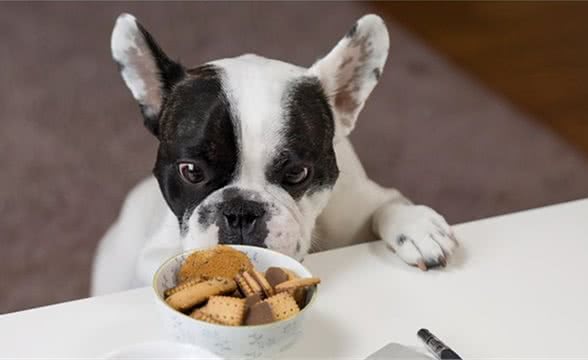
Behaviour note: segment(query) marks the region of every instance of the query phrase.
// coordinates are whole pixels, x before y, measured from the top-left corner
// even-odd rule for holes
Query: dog
[[[243,244],[270,248],[300,260],[310,252],[381,239],[406,263],[423,269],[444,266],[458,245],[452,230],[443,217],[429,207],[414,205],[398,191],[380,186],[368,178],[348,138],[368,97],[380,79],[389,49],[389,37],[384,21],[376,15],[366,15],[359,19],[328,54],[307,68],[250,54],[213,61],[190,69],[169,58],[148,31],[129,13],[117,17],[111,40],[112,55],[128,88],[139,105],[145,127],[160,141],[152,175],[136,186],[126,198],[118,218],[99,243],[93,265],[91,293],[96,295],[125,290],[149,284],[156,269],[164,260],[185,250],[217,244]]]

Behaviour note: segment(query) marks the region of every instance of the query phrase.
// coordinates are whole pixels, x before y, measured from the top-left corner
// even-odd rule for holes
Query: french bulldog
[[[185,250],[217,244],[243,244],[270,248],[298,259],[313,251],[326,250],[381,238],[404,261],[423,270],[444,265],[458,244],[450,227],[443,217],[429,207],[413,204],[397,190],[380,186],[368,178],[348,138],[368,97],[381,77],[389,49],[389,37],[384,21],[376,15],[367,15],[358,20],[328,54],[307,68],[251,54],[217,60],[190,68],[168,57],[152,36],[131,14],[121,14],[116,21],[111,40],[112,55],[127,86],[138,103],[146,128],[160,141],[152,175],[135,187],[126,198],[119,216],[100,242],[95,256],[91,292],[94,296],[149,285],[156,269],[164,260]]]

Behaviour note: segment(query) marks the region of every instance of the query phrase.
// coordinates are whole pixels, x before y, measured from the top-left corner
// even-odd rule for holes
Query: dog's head
[[[116,21],[111,44],[114,59],[119,64],[122,76],[140,107],[146,127],[160,140],[154,172],[164,197],[178,220],[185,248],[220,243],[265,246],[297,258],[303,257],[310,249],[313,228],[317,217],[325,206],[339,173],[333,144],[353,130],[359,112],[381,75],[388,51],[388,34],[383,21],[373,14],[360,19],[330,53],[308,69],[254,55],[248,55],[214,61],[192,68],[188,68],[169,58],[133,16],[124,13]]]

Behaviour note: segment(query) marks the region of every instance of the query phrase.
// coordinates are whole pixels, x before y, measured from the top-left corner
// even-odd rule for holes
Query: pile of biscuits
[[[187,314],[196,319],[216,324],[232,326],[249,325],[258,325],[286,319],[293,317],[307,304],[307,291],[321,282],[319,278],[300,278],[290,270],[278,267],[270,267],[263,273],[256,270],[247,255],[228,246],[219,245],[211,249],[193,252],[183,263],[177,275],[178,285],[165,291],[165,301],[172,307]]]

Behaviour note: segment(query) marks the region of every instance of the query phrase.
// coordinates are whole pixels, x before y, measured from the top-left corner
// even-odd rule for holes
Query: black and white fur
[[[167,258],[187,249],[222,243],[264,246],[300,259],[313,250],[323,250],[381,238],[407,263],[424,269],[444,264],[457,245],[449,224],[429,207],[413,205],[396,190],[383,188],[367,177],[347,137],[354,127],[364,103],[380,78],[388,53],[388,34],[384,22],[376,15],[363,16],[328,54],[309,68],[305,68],[251,54],[215,61],[193,68],[187,68],[169,58],[133,16],[124,13],[116,20],[111,43],[113,56],[129,89],[139,104],[146,126],[160,142],[153,174],[133,189],[124,203],[120,216],[99,244],[94,264],[92,291],[94,295],[123,290],[148,284],[158,266]]]

